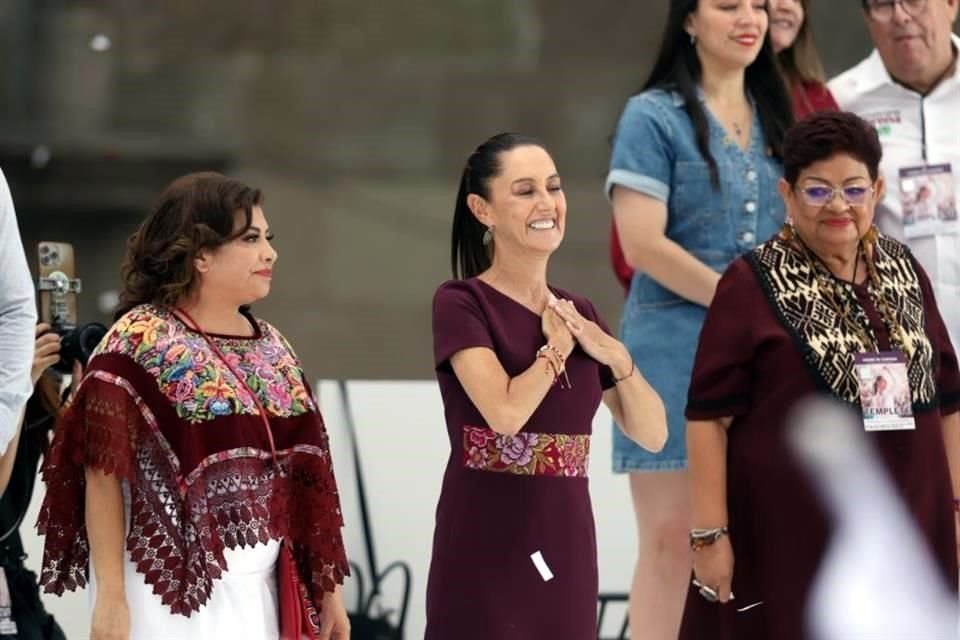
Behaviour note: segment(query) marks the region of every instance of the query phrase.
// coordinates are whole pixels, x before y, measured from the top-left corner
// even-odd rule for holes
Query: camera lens
[[[74,362],[78,361],[85,367],[91,355],[106,333],[108,328],[99,323],[88,323],[77,328],[61,333],[61,360],[53,367],[58,371],[71,374]]]

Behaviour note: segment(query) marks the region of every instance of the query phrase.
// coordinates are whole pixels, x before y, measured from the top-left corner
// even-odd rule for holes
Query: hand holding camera
[[[84,365],[108,329],[103,325],[95,322],[78,325],[77,297],[81,290],[81,282],[76,273],[73,246],[68,243],[43,241],[38,244],[40,316],[51,336],[56,336],[58,346],[54,349],[54,337],[46,338],[41,345],[38,337],[37,349],[43,348],[44,358],[52,358],[54,352],[59,353],[59,358],[43,368],[51,366],[61,373],[76,373],[75,364]]]
[[[41,322],[36,326],[36,338],[33,362],[31,370],[31,381],[35,386],[40,378],[47,369],[56,365],[61,359],[62,341],[60,335],[54,332],[49,324]],[[71,372],[73,376],[71,387],[75,388],[82,376],[84,360],[73,359]]]

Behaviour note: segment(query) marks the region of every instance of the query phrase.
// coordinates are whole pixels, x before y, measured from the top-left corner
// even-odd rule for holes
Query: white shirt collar
[[[895,85],[901,86],[889,74],[876,47],[869,57],[863,61],[858,89],[861,93],[867,93],[884,86]],[[960,57],[960,37],[951,32],[951,39],[953,46],[958,52]],[[952,79],[960,80],[960,62],[957,63]]]

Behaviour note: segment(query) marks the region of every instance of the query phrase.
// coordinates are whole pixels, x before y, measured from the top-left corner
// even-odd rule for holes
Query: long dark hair
[[[674,90],[682,95],[685,109],[692,121],[698,149],[708,164],[712,185],[719,189],[719,176],[716,162],[709,148],[709,125],[707,115],[698,98],[697,89],[702,71],[695,47],[684,27],[688,15],[697,9],[700,0],[671,0],[666,27],[655,64],[642,90],[659,89]],[[752,64],[746,68],[745,85],[755,103],[767,146],[775,157],[780,158],[784,134],[793,121],[790,99],[774,53],[768,29],[760,52]]]
[[[463,170],[456,199],[452,231],[451,262],[453,277],[465,279],[471,278],[491,267],[493,245],[485,246],[482,240],[487,229],[474,215],[466,202],[471,193],[489,200],[489,182],[501,174],[502,168],[502,154],[521,146],[536,146],[545,149],[544,145],[535,138],[521,134],[508,132],[498,134],[483,142],[469,157]]]
[[[193,263],[199,252],[216,248],[240,236],[248,230],[252,222],[252,208],[262,204],[263,196],[259,189],[252,188],[241,182],[212,172],[190,174],[177,179],[166,188],[143,224],[129,239],[121,268],[123,288],[115,318],[119,318],[133,307],[146,303],[172,307],[192,292],[198,282]],[[236,226],[238,212],[243,212],[243,225]]]
[[[804,19],[793,44],[776,55],[777,59],[788,85],[794,85],[804,83],[825,83],[825,72],[816,45],[809,16],[813,0],[800,0],[804,13]]]

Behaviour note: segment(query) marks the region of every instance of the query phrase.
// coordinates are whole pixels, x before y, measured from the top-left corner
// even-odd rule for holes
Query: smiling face
[[[687,32],[696,37],[695,44],[698,56],[705,67],[734,68],[743,69],[753,63],[762,48],[769,21],[765,0],[700,0],[696,9],[688,15],[686,26]]]
[[[886,390],[887,386],[886,379],[882,376],[878,376],[875,381],[875,390],[877,393],[881,393]]]
[[[200,298],[216,298],[233,307],[250,304],[269,295],[272,272],[278,256],[271,244],[272,237],[261,206],[253,206],[251,226],[241,235],[212,250],[202,251],[194,264],[199,277],[198,294]],[[236,216],[238,230],[243,226],[244,216],[241,210]]]
[[[928,90],[949,66],[953,55],[950,37],[953,25],[956,21],[960,0],[928,0],[919,4],[923,7],[907,10],[898,2],[893,4],[892,11],[882,19],[876,19],[870,5],[874,4],[874,0],[870,0],[866,13],[866,22],[872,39],[890,75],[905,84],[923,90]],[[888,0],[881,0],[880,4],[886,4]]]
[[[843,152],[821,161],[815,162],[800,172],[794,187],[781,178],[779,187],[796,232],[804,242],[818,255],[852,255],[861,239],[872,226],[876,202],[882,199],[884,186],[882,177],[878,177],[876,182],[872,182],[866,164]],[[809,200],[826,199],[832,189],[832,197],[822,204],[813,204]],[[861,204],[850,204],[847,199],[861,202]]]
[[[805,19],[805,13],[802,0],[770,0],[769,6],[770,16],[770,24],[769,28],[771,40],[775,53],[779,53],[784,50],[790,48],[795,42]]]
[[[487,185],[487,199],[473,193],[467,198],[470,209],[480,222],[492,230],[495,261],[515,254],[548,255],[558,248],[563,238],[565,226],[566,202],[557,170],[552,158],[542,147],[526,144],[501,153],[499,160],[501,171]]]

